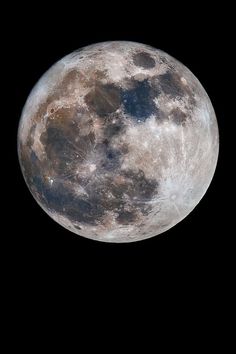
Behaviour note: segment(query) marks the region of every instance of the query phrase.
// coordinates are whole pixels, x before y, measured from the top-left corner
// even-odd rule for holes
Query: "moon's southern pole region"
[[[166,53],[144,44],[122,41],[115,41],[95,44],[80,49],[64,57],[51,67],[41,78],[30,93],[23,110],[18,131],[18,151],[20,163],[25,180],[33,196],[49,216],[67,229],[79,235],[96,240],[111,242],[129,242],[149,238],[168,230],[188,215],[198,203],[205,193],[212,179],[216,166],[219,148],[217,123],[213,107],[206,92],[196,77],[181,63]]]

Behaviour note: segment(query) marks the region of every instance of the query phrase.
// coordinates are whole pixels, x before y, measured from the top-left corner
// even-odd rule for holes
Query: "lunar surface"
[[[219,145],[217,121],[210,99],[198,80],[185,66],[165,52],[143,44],[123,41],[114,41],[95,44],[77,50],[61,59],[44,74],[30,93],[23,110],[18,131],[18,151],[20,163],[25,180],[32,194],[38,203],[50,217],[67,229],[79,235],[96,240],[110,242],[128,242],[146,239],[164,232],[185,218],[198,203],[205,193],[212,179],[217,162]]]

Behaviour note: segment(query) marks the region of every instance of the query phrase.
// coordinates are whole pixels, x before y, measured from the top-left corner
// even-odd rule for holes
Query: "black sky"
[[[4,118],[10,121],[10,129],[4,138],[8,145],[9,176],[11,195],[7,195],[6,219],[8,227],[4,234],[10,245],[9,258],[16,282],[23,273],[23,284],[30,282],[35,285],[36,279],[46,279],[50,284],[50,279],[68,276],[83,286],[93,287],[94,291],[99,292],[99,288],[118,292],[124,297],[129,289],[137,289],[137,297],[148,291],[153,292],[160,277],[175,283],[193,287],[195,283],[207,288],[214,287],[219,278],[223,281],[222,269],[229,269],[231,260],[228,256],[232,234],[228,221],[231,217],[232,209],[225,198],[231,193],[233,176],[229,179],[228,175],[233,156],[232,141],[227,134],[233,131],[235,117],[229,114],[230,98],[230,84],[235,68],[232,58],[232,27],[228,12],[215,6],[214,10],[208,11],[199,4],[194,8],[179,7],[170,9],[152,8],[151,4],[143,4],[141,9],[137,3],[134,9],[120,3],[108,5],[97,5],[66,7],[49,8],[45,5],[28,5],[26,9],[15,15],[5,26],[5,38],[9,47],[7,60],[11,65],[11,100],[10,111],[14,113]],[[61,57],[82,46],[106,40],[127,40],[145,43],[164,50],[187,66],[198,78],[208,93],[216,112],[220,135],[220,152],[218,166],[213,180],[204,198],[189,216],[169,231],[157,237],[141,242],[120,245],[100,243],[77,236],[67,231],[50,219],[36,203],[25,185],[18,162],[16,152],[16,133],[21,111],[32,87],[46,70]]]

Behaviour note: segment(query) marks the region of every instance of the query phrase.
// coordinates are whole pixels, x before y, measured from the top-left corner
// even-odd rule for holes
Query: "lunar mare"
[[[212,179],[216,167],[219,147],[217,120],[209,97],[196,77],[181,63],[166,53],[144,44],[121,41],[94,44],[80,49],[62,58],[45,73],[30,93],[23,110],[18,131],[18,155],[24,178],[34,198],[50,217],[70,231],[95,240],[110,242],[128,242],[142,240],[159,234],[169,229],[186,217],[198,203],[205,193]]]

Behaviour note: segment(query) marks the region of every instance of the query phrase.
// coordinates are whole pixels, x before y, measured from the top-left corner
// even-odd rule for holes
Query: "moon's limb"
[[[119,41],[100,43],[83,48],[64,57],[47,71],[35,86],[28,98],[23,110],[18,132],[18,148],[19,158],[25,180],[34,197],[47,214],[64,227],[80,235],[97,240],[111,242],[130,242],[148,238],[159,234],[172,227],[188,215],[204,195],[212,179],[217,163],[219,144],[217,121],[209,97],[195,76],[182,64],[164,52],[143,44]]]

